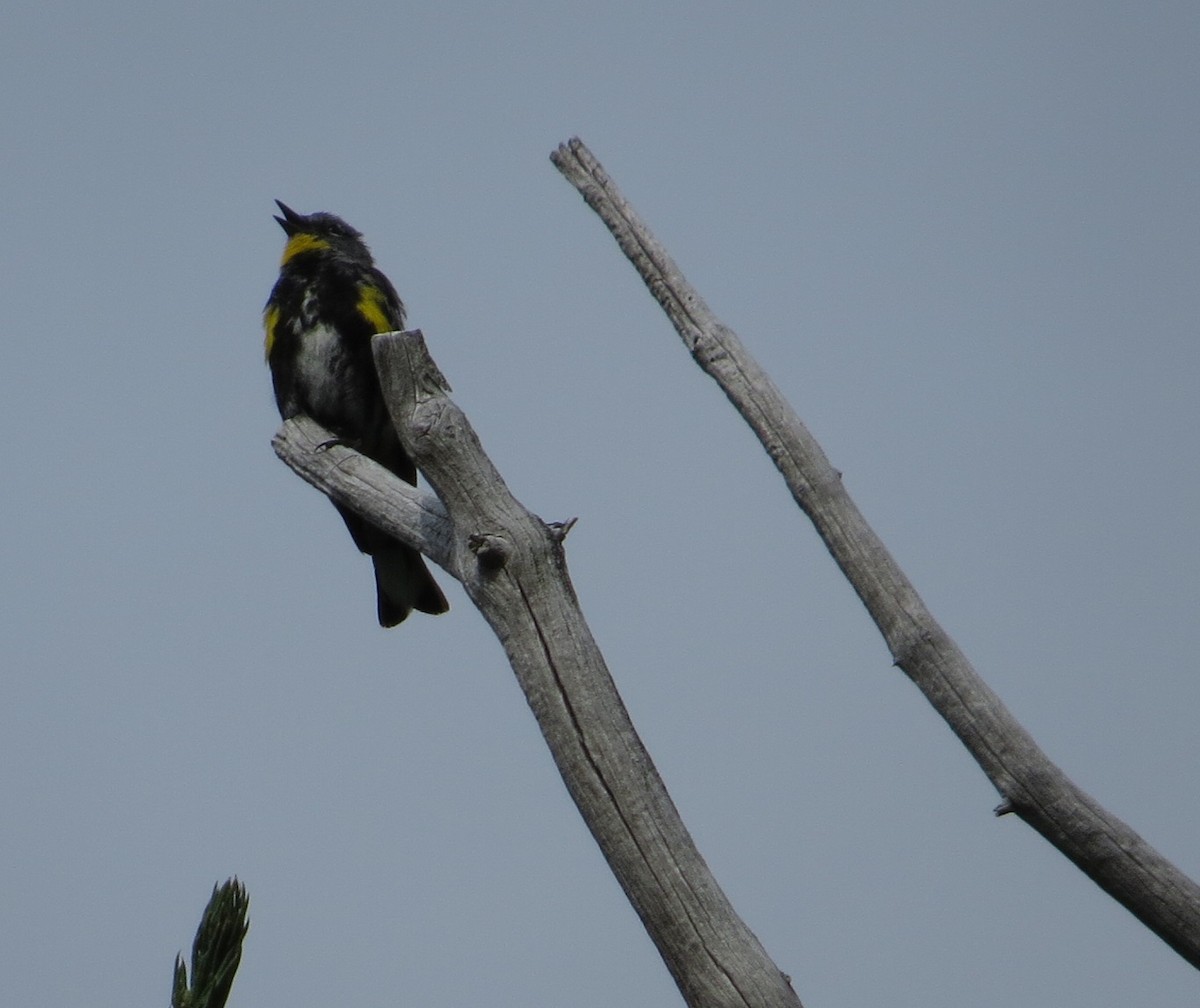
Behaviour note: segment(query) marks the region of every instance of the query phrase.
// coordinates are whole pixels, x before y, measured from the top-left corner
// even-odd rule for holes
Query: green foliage
[[[234,877],[216,887],[205,910],[193,944],[190,988],[188,982],[188,971],[181,953],[176,958],[171,1008],[224,1008],[241,958],[243,941],[248,929],[248,897],[244,886]]]

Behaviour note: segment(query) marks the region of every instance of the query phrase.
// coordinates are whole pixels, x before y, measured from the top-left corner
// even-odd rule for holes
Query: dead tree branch
[[[576,138],[556,149],[550,159],[601,218],[671,321],[696,362],[714,379],[753,430],[780,471],[797,504],[809,518],[879,628],[895,660],[955,732],[1003,797],[996,813],[1016,813],[1195,967],[1200,967],[1200,888],[1123,823],[1076,786],[1044,753],[972,667],[949,635],[941,628],[845,490],[840,476],[784,397],[733,332],[716,318],[630,206],[586,146]]]
[[[702,1008],[800,1008],[791,986],[729,903],[696,848],[632,724],[576,601],[562,550],[563,527],[549,526],[515,500],[485,453],[469,421],[453,401],[419,331],[376,335],[373,344],[385,398],[405,445],[444,506],[445,510],[344,446],[323,447],[330,437],[307,418],[285,422],[274,442],[277,453],[304,478],[381,527],[422,550],[459,580],[501,641],[568,790],[689,1005]]]

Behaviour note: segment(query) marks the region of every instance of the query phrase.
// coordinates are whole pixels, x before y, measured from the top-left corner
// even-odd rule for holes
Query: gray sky
[[[993,819],[997,795],[889,656],[749,431],[692,363],[606,232],[546,159],[572,133],[586,140],[716,311],[740,333],[791,399],[936,614],[1026,726],[1077,781],[1193,876],[1200,874],[1197,467],[1200,19],[1196,4],[814,4],[493,4],[9,3],[1,31],[4,357],[0,390],[8,463],[2,494],[0,644],[8,668],[0,713],[0,974],[11,1005],[164,1005],[175,951],[188,945],[211,884],[236,872],[252,893],[252,930],[231,1006],[656,1006],[679,1002],[673,985],[571,806],[497,644],[459,588],[442,575],[454,611],[386,633],[375,626],[370,570],[327,503],[279,463],[258,319],[283,247],[271,200],[339,213],[364,231],[512,489],[545,519],[582,518],[568,541],[573,580],[634,719],[716,876],[809,1006],[1196,1005],[1198,975],[1015,818]]]

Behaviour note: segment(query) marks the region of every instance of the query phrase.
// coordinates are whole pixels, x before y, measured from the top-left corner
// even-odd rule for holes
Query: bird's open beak
[[[276,216],[274,218],[289,237],[294,235],[301,230],[303,223],[303,219],[302,215],[298,214],[285,204],[277,199],[275,201],[282,212],[283,216]]]

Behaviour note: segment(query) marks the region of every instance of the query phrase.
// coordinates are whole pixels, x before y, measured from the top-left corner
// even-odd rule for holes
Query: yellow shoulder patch
[[[384,292],[374,285],[362,285],[359,289],[359,299],[356,305],[356,309],[360,315],[370,323],[375,333],[391,332],[394,327],[389,315],[387,301]]]
[[[318,251],[330,248],[328,241],[312,234],[301,232],[291,237],[286,244],[282,257],[281,265],[285,265],[296,256],[307,252]]]
[[[279,320],[279,309],[275,306],[271,306],[266,309],[263,320],[265,333],[265,356],[269,359],[276,337],[276,331]]]

